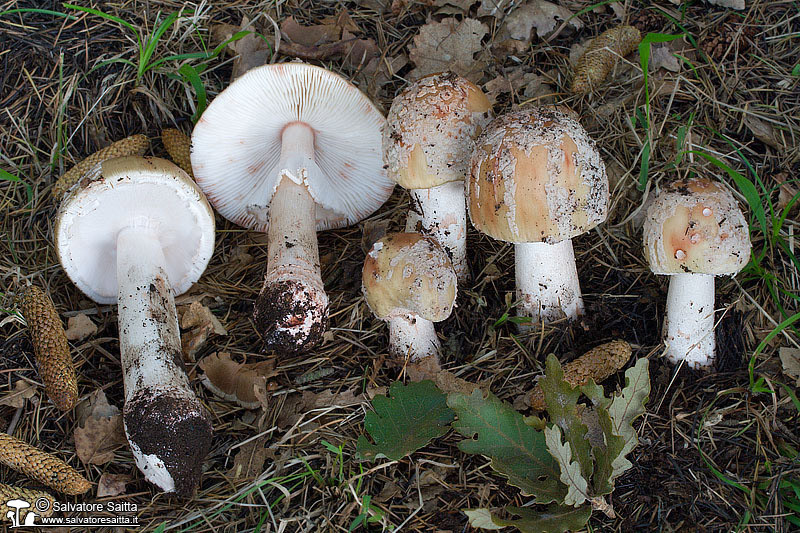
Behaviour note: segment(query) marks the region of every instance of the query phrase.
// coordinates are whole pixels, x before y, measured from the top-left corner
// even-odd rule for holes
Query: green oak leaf
[[[638,436],[631,423],[645,412],[645,404],[649,398],[650,386],[648,369],[649,361],[643,358],[625,372],[626,385],[619,394],[610,399],[605,398],[601,387],[592,382],[580,388],[594,404],[598,414],[600,426],[605,437],[605,447],[593,447],[593,453],[597,462],[593,479],[595,493],[599,495],[612,493],[614,480],[633,466],[626,456],[638,443]]]
[[[454,412],[446,405],[446,396],[429,380],[414,382],[404,385],[397,381],[390,386],[388,396],[378,395],[371,401],[375,412],[368,412],[365,416],[365,428],[376,444],[371,444],[364,435],[359,436],[356,447],[356,458],[364,460],[372,460],[383,457],[393,460],[398,460],[424,446],[431,440],[446,433],[454,417]]]
[[[468,517],[471,526],[485,529],[494,530],[509,526],[514,527],[523,533],[564,533],[568,531],[576,531],[584,528],[590,517],[592,509],[588,504],[577,508],[553,504],[541,511],[533,508],[506,507],[507,511],[519,517],[518,519],[502,519],[494,515],[487,509],[481,509],[463,510]]]
[[[466,453],[483,455],[491,459],[491,468],[508,478],[510,484],[520,488],[524,494],[533,496],[538,503],[562,502],[566,493],[566,487],[559,482],[560,470],[558,464],[548,452],[543,433],[525,424],[522,415],[490,393],[485,397],[481,391],[477,390],[470,395],[450,393],[447,398],[447,405],[455,411],[458,418],[453,424],[453,429],[468,438],[458,443],[460,450]]]
[[[572,459],[574,455],[570,442],[562,442],[561,431],[557,425],[551,425],[544,430],[547,449],[560,466],[560,481],[566,485],[568,490],[563,503],[568,506],[577,506],[584,503],[587,499],[591,498],[588,488],[588,482],[581,472],[581,465]]]
[[[587,437],[588,428],[582,421],[577,409],[577,402],[581,394],[581,388],[573,387],[563,379],[563,370],[555,355],[551,354],[546,358],[545,376],[538,382],[543,392],[548,415],[551,422],[560,428],[573,453],[572,459],[579,463],[582,476],[587,480],[592,476],[593,468],[590,443]]]

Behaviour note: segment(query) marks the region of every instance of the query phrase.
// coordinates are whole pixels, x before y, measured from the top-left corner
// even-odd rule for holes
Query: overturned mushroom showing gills
[[[254,68],[237,79],[211,103],[192,132],[192,165],[197,182],[221,215],[239,225],[268,233],[268,260],[264,285],[255,306],[254,320],[268,346],[288,353],[308,349],[320,342],[327,323],[328,301],[321,277],[316,231],[347,226],[364,218],[379,208],[391,194],[393,185],[383,168],[381,149],[381,128],[386,120],[364,94],[340,76],[321,68],[301,63],[284,63]]]
[[[466,253],[467,216],[464,195],[464,181],[475,140],[492,117],[490,101],[476,85],[453,73],[444,73],[424,77],[409,86],[395,98],[389,112],[383,139],[383,145],[390,178],[410,192],[413,205],[408,217],[406,231],[420,231],[432,235],[442,246],[451,258],[459,279],[463,281],[469,275]]]
[[[571,320],[581,315],[584,308],[571,239],[595,227],[607,217],[608,184],[605,168],[594,142],[580,124],[567,111],[551,108],[535,108],[498,117],[488,125],[484,133],[476,140],[467,187],[470,220],[478,230],[496,239],[515,243],[518,315],[531,317],[534,323],[549,323],[565,317]]]
[[[390,332],[390,354],[400,359],[408,358],[413,363],[432,356],[437,362],[440,346],[433,324],[445,319],[451,314],[456,295],[456,275],[451,262],[441,246],[432,237],[414,233],[394,233],[386,236],[375,243],[367,255],[362,272],[362,288],[368,305],[375,315],[388,323]]]
[[[751,247],[747,223],[732,194],[719,183],[706,179],[696,178],[673,182],[660,191],[648,208],[643,230],[644,250],[653,273],[670,276],[664,327],[664,340],[667,346],[666,356],[673,364],[684,360],[692,368],[702,369],[712,366],[715,354],[714,318],[715,288],[714,275],[736,275],[749,261]]]
[[[138,467],[149,481],[165,491],[188,496],[194,492],[200,477],[203,460],[210,446],[212,431],[210,418],[190,386],[182,357],[174,296],[187,291],[203,272],[212,254],[214,242],[214,217],[210,206],[199,189],[183,170],[163,159],[135,157],[108,159],[85,175],[63,200],[58,212],[56,227],[56,247],[61,264],[71,279],[88,297],[101,304],[118,303],[121,360],[124,374],[125,400],[123,415],[126,434]]]

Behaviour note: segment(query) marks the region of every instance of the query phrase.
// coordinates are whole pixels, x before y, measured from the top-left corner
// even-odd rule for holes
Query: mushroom
[[[388,114],[383,143],[390,178],[409,191],[413,205],[407,220],[406,231],[421,231],[434,236],[451,258],[459,280],[465,280],[469,274],[466,253],[467,218],[464,194],[464,181],[468,168],[468,160],[474,146],[474,140],[492,118],[491,105],[484,93],[474,84],[454,73],[442,73],[425,77],[410,85],[395,98]]]
[[[347,226],[364,218],[379,208],[389,197],[394,187],[382,166],[381,129],[386,120],[368,98],[345,79],[320,67],[299,63],[285,63],[255,67],[237,79],[210,104],[193,130],[191,159],[196,180],[220,214],[238,225],[268,233],[268,259],[264,284],[255,305],[254,318],[267,346],[291,352],[312,348],[321,340],[327,322],[328,302],[321,276],[316,231]]]
[[[416,233],[392,233],[378,240],[367,254],[362,273],[362,287],[367,304],[376,317],[389,323],[389,353],[398,358],[409,358],[411,362],[417,362],[426,358],[433,358],[437,363],[440,345],[432,323],[446,319],[451,313],[455,300],[457,288],[456,274],[451,262],[441,246],[431,237]]]
[[[478,139],[472,157],[467,189],[470,219],[477,229],[493,238],[515,244],[518,315],[532,318],[533,322],[549,323],[564,317],[571,320],[581,315],[584,309],[571,239],[593,228],[607,218],[608,183],[604,165],[594,142],[569,111],[541,107],[507,114],[492,121]]]
[[[58,210],[55,234],[57,254],[67,275],[88,297],[101,304],[117,303],[122,367],[124,375],[125,401],[123,412],[125,431],[138,467],[149,481],[165,491],[188,496],[192,494],[200,478],[203,460],[210,446],[212,431],[210,418],[190,386],[182,356],[174,296],[187,291],[203,272],[212,254],[214,243],[214,219],[212,210],[202,193],[183,170],[163,159],[131,156],[106,160],[93,168],[65,196]]]
[[[702,177],[671,182],[659,192],[647,210],[643,231],[644,250],[651,269],[655,274],[670,275],[663,334],[666,345],[666,356],[673,363],[684,361],[691,367],[699,369],[711,367],[715,356],[714,315],[714,275],[736,275],[749,260],[751,247],[747,223],[732,194],[717,182]]]

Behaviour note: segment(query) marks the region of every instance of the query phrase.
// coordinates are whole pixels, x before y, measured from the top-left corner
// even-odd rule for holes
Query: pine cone
[[[31,507],[26,509],[20,509],[19,514],[20,524],[24,523],[24,518],[28,511],[32,510],[39,516],[49,517],[53,511],[54,498],[45,492],[16,487],[0,483],[0,518],[8,521],[8,515],[9,511],[13,516],[16,512],[16,508],[12,509],[5,504],[12,500],[21,500],[29,503]],[[49,503],[46,510],[39,510],[44,508],[41,504],[37,507],[36,502],[44,497]]]
[[[189,176],[193,177],[190,154],[191,152],[191,138],[181,131],[173,128],[169,128],[162,131],[162,141],[172,160],[181,168],[189,174]]]
[[[629,22],[630,25],[636,27],[643,34],[660,30],[666,26],[668,19],[659,12],[652,9],[641,9],[632,16]]]
[[[138,155],[143,155],[149,146],[149,140],[145,135],[137,134],[115,142],[108,146],[92,154],[82,161],[73,167],[58,179],[53,188],[52,193],[55,198],[60,199],[63,194],[76,183],[77,183],[84,174],[97,164],[110,158]]]
[[[5,433],[0,433],[0,462],[17,471],[58,491],[70,495],[78,495],[87,492],[91,487],[91,483],[73,468],[58,458]]]
[[[641,34],[639,30],[629,25],[624,25],[615,27],[604,32],[590,42],[582,56],[577,61],[570,91],[575,94],[584,94],[592,91],[608,77],[618,60],[636,49],[641,41]]]
[[[63,325],[50,297],[37,286],[29,286],[23,294],[20,300],[21,311],[27,322],[33,346],[39,374],[45,386],[45,391],[56,406],[63,411],[71,409],[77,402],[78,396],[77,379]]]
[[[743,64],[746,60],[745,56],[751,45],[750,40],[755,34],[755,29],[752,27],[746,27],[742,30],[740,24],[733,24],[729,22],[725,22],[722,24],[715,25],[711,31],[700,41],[699,46],[709,58],[716,62],[724,61],[728,57],[737,57],[738,64]]]
[[[630,358],[632,352],[630,344],[621,340],[616,340],[598,346],[564,366],[564,380],[573,387],[585,385],[592,379],[598,384],[621,369]],[[529,394],[527,402],[534,410],[539,411],[546,409],[543,391],[538,384]]]

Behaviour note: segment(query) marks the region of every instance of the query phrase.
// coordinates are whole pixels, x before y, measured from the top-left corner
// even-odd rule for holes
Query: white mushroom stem
[[[463,181],[455,181],[427,189],[413,189],[409,190],[414,206],[410,211],[407,219],[406,232],[420,232],[417,223],[421,224],[422,232],[433,236],[442,246],[450,257],[459,281],[464,281],[469,277],[469,272],[466,257],[466,235],[467,227],[466,202]]]
[[[418,316],[404,313],[393,315],[387,319],[389,327],[389,350],[392,355],[399,358],[407,358],[412,362],[431,357],[435,357],[437,362],[440,349],[440,344],[437,338],[433,322]]]
[[[664,339],[667,347],[666,356],[674,364],[684,360],[690,368],[700,369],[709,367],[713,362],[715,355],[714,316],[715,290],[714,274],[681,273],[672,275],[670,281],[668,292],[664,328]]]
[[[123,414],[126,435],[131,446],[137,466],[149,481],[165,491],[190,495],[196,487],[211,438],[211,426],[209,417],[190,386],[182,356],[176,309],[172,289],[165,270],[166,260],[155,230],[145,225],[125,228],[117,236],[118,315],[121,359],[124,375],[125,403]]]
[[[584,309],[571,240],[567,239],[555,244],[540,242],[515,244],[517,298],[519,302],[517,309],[518,316],[532,318],[532,325],[536,325],[540,322],[547,324],[566,317],[571,321],[583,314]],[[519,327],[524,331],[526,325]]]
[[[321,336],[327,314],[328,301],[321,276],[316,230],[316,204],[307,187],[308,174],[314,172],[321,172],[314,161],[314,133],[310,127],[302,123],[292,123],[285,128],[282,137],[282,152],[278,167],[280,174],[278,185],[269,206],[268,259],[264,287],[256,307],[258,313],[273,322],[264,326],[275,329],[266,333],[267,341],[291,350],[300,348],[313,332],[314,325],[319,325],[318,332]],[[292,338],[291,342],[286,342],[285,337]]]

